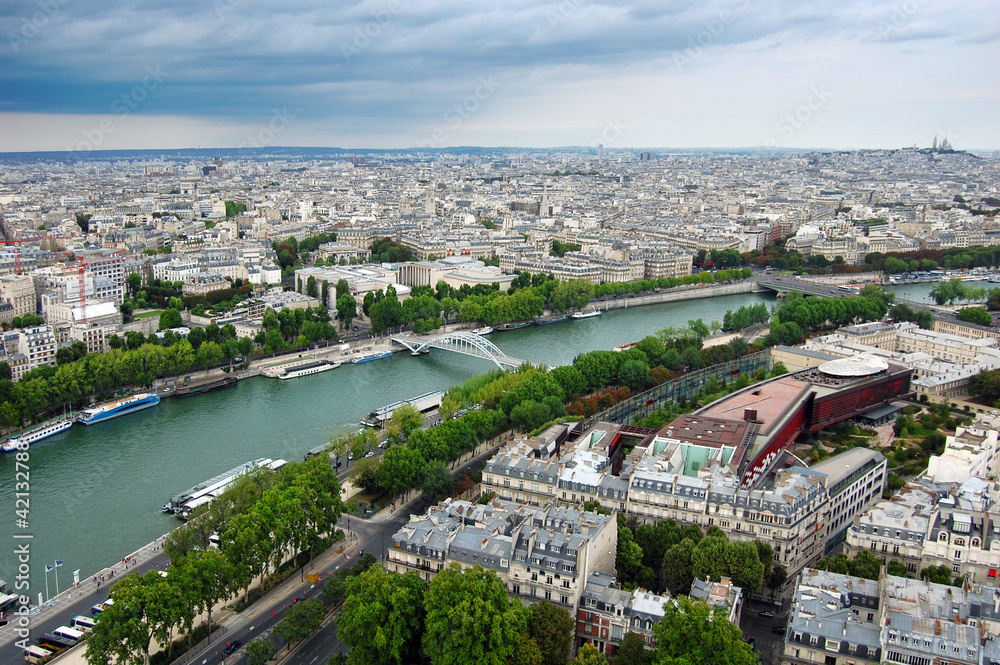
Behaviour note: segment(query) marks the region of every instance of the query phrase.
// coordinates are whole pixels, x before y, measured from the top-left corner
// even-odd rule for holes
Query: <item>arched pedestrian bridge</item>
[[[463,331],[457,331],[431,336],[396,336],[391,338],[392,341],[405,347],[415,354],[428,352],[431,348],[444,350],[489,360],[496,364],[500,369],[507,369],[519,367],[525,361],[507,356],[504,352],[491,342],[482,336]]]

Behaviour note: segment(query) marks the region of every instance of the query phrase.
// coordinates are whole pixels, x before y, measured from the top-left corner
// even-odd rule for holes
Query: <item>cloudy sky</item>
[[[777,146],[847,148],[929,145],[935,135],[947,136],[956,148],[1000,149],[1000,5],[994,0],[771,0],[669,0],[536,2],[531,0],[367,0],[361,3],[318,0],[9,0],[0,3],[0,151],[207,147],[278,145],[394,148],[465,145],[542,147],[604,144],[610,148]]]

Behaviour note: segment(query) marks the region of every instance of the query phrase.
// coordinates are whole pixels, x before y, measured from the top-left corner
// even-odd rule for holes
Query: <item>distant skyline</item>
[[[952,3],[930,0],[811,2],[736,0],[697,2],[597,2],[570,0],[540,4],[519,0],[475,3],[405,0],[371,0],[363,2],[223,0],[124,5],[106,0],[17,0],[0,7],[0,151],[328,146],[371,149],[481,145],[535,148],[577,146],[693,148],[773,146],[830,149],[929,147],[935,136],[948,139],[955,149],[1000,149],[1000,77],[995,64],[1000,54],[1000,5],[986,0]]]

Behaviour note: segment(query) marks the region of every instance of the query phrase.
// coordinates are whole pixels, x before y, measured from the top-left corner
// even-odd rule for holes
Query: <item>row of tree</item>
[[[307,346],[320,341],[339,339],[325,308],[299,310],[284,309],[279,314],[270,309],[265,312],[262,329],[255,339],[239,338],[232,324],[192,328],[185,339],[169,329],[160,337],[154,334],[145,337],[141,332],[129,331],[122,336],[112,335],[108,338],[109,352],[86,354],[86,348],[80,345],[57,351],[57,366],[42,365],[24,374],[16,385],[12,382],[9,366],[0,362],[0,427],[8,428],[43,419],[68,408],[81,408],[94,398],[105,399],[125,388],[151,385],[156,379],[186,373],[196,368],[211,369],[239,356],[247,357],[257,346],[262,353],[273,353],[291,348]],[[172,328],[181,327],[180,312],[172,309],[161,314],[161,326]]]
[[[949,280],[940,282],[931,289],[929,294],[935,301],[939,305],[948,304],[952,304],[956,301],[977,301],[986,299],[989,295],[986,289],[974,287],[967,284],[960,279],[954,278]]]
[[[741,330],[756,324],[766,323],[770,318],[771,315],[766,304],[762,302],[755,305],[746,306],[742,306],[735,311],[727,310],[722,322],[722,331],[729,331]]]
[[[276,353],[290,348],[308,346],[324,340],[338,341],[339,337],[335,328],[330,322],[330,317],[325,305],[316,308],[296,309],[284,308],[278,313],[269,307],[264,313],[261,330],[254,339],[254,343],[262,349],[264,353]]]
[[[217,603],[247,589],[256,577],[264,584],[265,573],[277,570],[290,555],[294,561],[300,552],[313,550],[329,541],[341,512],[340,485],[333,470],[324,458],[314,458],[305,462],[289,464],[278,472],[263,469],[241,477],[215,501],[195,513],[187,523],[170,533],[163,546],[172,564],[165,578],[156,571],[127,575],[110,589],[109,597],[115,602],[105,610],[87,641],[86,659],[94,665],[112,662],[148,662],[153,639],[171,649],[174,631],[191,635],[196,618],[204,612],[211,632],[211,608]],[[219,548],[212,547],[210,536],[221,533]]]
[[[594,297],[601,298],[616,295],[636,294],[654,291],[658,289],[668,289],[686,285],[722,283],[734,280],[751,278],[753,274],[750,268],[728,269],[713,272],[705,272],[679,277],[667,277],[629,282],[602,283],[595,286]]]
[[[798,294],[790,293],[776,311],[772,319],[770,332],[764,342],[769,346],[782,344],[791,345],[800,343],[807,332],[829,329],[883,319],[887,313],[893,297],[883,289],[874,285],[867,285],[858,297],[848,298],[835,297],[827,298],[805,298]]]

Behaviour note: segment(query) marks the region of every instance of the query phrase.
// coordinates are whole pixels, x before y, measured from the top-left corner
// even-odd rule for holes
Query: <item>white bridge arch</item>
[[[490,360],[502,369],[506,369],[519,367],[524,361],[507,356],[503,351],[483,336],[463,331],[456,331],[429,337],[404,336],[392,337],[392,341],[405,347],[415,354],[428,352],[430,348],[439,349]]]

